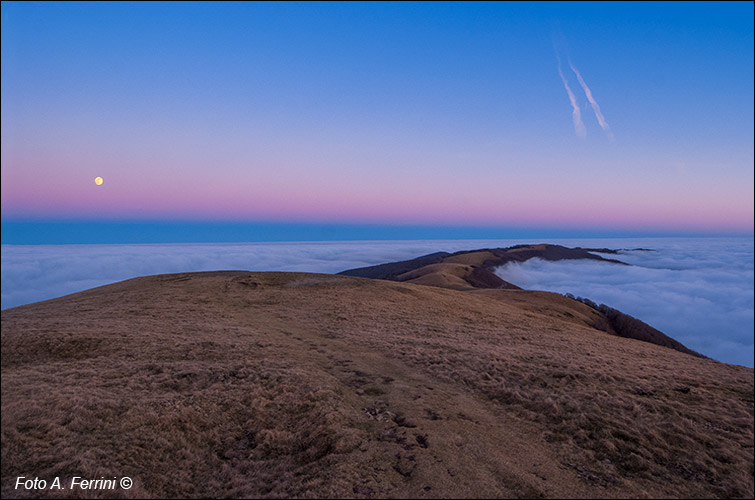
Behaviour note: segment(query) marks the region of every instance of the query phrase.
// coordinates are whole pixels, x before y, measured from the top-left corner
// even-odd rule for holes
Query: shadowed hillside
[[[13,489],[17,476],[49,478],[130,476],[134,488],[102,493],[110,497],[285,497],[753,497],[753,370],[695,357],[647,343],[610,335],[593,327],[601,314],[586,305],[557,294],[517,290],[475,289],[466,291],[332,275],[230,271],[142,277],[49,301],[5,310],[2,314],[2,498],[31,496],[32,492]],[[93,496],[97,493],[50,491],[39,497]]]
[[[648,342],[699,357],[706,357],[688,348],[679,342],[640,320],[604,304],[599,305],[592,301],[581,297],[576,297],[567,293],[566,296],[585,304],[599,312],[601,316],[592,326],[598,329],[612,334],[643,341]]]

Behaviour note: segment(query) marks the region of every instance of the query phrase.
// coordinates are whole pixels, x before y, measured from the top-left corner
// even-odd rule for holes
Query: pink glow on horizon
[[[360,21],[332,27],[337,18],[315,6],[308,14],[242,3],[219,4],[218,17],[205,18],[205,7],[178,4],[178,18],[166,4],[150,4],[175,26],[169,41],[154,19],[132,8],[113,16],[106,5],[65,3],[66,17],[25,2],[2,4],[16,14],[4,17],[3,93],[0,187],[2,218],[260,221],[538,227],[618,231],[754,232],[752,70],[752,23],[724,8],[720,25],[666,8],[671,30],[653,30],[657,43],[636,44],[655,8],[629,22],[623,13],[585,10],[571,29],[580,53],[566,54],[566,38],[551,46],[541,43],[551,16],[576,15],[508,3],[439,11],[397,7],[399,15],[346,9]],[[587,41],[596,33],[575,26],[605,26],[606,18],[628,28],[605,34],[620,51],[610,53]],[[431,22],[439,21],[429,30],[399,19]],[[41,20],[46,20],[49,36],[37,36]],[[105,178],[102,187],[93,185],[96,176]],[[635,54],[626,61],[614,54]],[[394,33],[384,38],[366,33]],[[98,32],[97,44],[86,37]],[[197,39],[195,28],[207,30]]]
[[[20,217],[61,216],[75,218],[168,218],[224,220],[305,220],[350,223],[381,223],[488,226],[601,228],[613,230],[661,229],[719,231],[751,231],[753,224],[752,206],[739,206],[729,200],[707,200],[706,209],[699,208],[693,199],[657,200],[634,203],[630,196],[620,194],[602,199],[568,195],[562,190],[540,193],[537,198],[522,192],[508,193],[492,189],[445,191],[438,197],[434,191],[358,189],[326,192],[291,186],[284,189],[269,189],[239,184],[230,186],[160,185],[143,186],[119,181],[117,175],[102,173],[106,183],[96,187],[92,178],[79,183],[61,183],[53,193],[38,184],[29,192],[3,190],[2,211],[5,216]]]
[[[303,170],[296,162],[245,167],[230,163],[211,170],[189,162],[183,168],[167,164],[151,167],[157,161],[126,159],[102,163],[77,152],[51,160],[44,154],[27,161],[4,152],[4,161],[16,163],[16,168],[2,170],[2,212],[4,217],[128,218],[154,219],[318,221],[357,223],[588,228],[611,230],[663,230],[753,232],[752,185],[727,185],[663,178],[654,183],[636,179],[612,182],[610,191],[598,175],[553,176],[514,166],[514,176],[502,171],[481,182],[480,177],[440,165],[437,172],[427,167],[411,171],[350,170],[337,165]],[[103,186],[94,185],[96,175],[104,178]]]

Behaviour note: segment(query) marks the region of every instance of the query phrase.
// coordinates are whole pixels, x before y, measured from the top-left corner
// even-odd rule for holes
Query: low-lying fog
[[[138,276],[168,273],[212,270],[291,271],[333,273],[352,268],[411,258],[437,251],[453,251],[547,242],[569,246],[620,248],[653,248],[655,252],[629,251],[612,257],[630,263],[632,267],[586,261],[549,262],[536,259],[520,264],[510,264],[496,271],[502,278],[524,288],[569,293],[609,305],[646,322],[695,350],[720,361],[753,367],[753,238],[631,238],[633,239],[507,240],[396,241],[346,242],[203,244],[79,245],[2,245],[2,309],[39,301]]]

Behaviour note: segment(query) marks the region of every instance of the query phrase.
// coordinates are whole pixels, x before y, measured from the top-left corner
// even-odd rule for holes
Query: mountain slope
[[[521,289],[514,284],[503,280],[494,272],[495,268],[511,262],[523,262],[530,259],[537,258],[548,260],[568,260],[585,259],[629,265],[619,260],[609,259],[590,253],[589,249],[564,247],[560,245],[551,245],[542,243],[538,245],[517,245],[506,248],[487,248],[479,250],[466,250],[454,253],[438,252],[412,259],[341,271],[342,275],[428,285],[457,290],[467,290],[478,288]]]
[[[753,497],[753,371],[606,334],[590,326],[601,316],[589,306],[556,294],[515,290],[455,290],[333,275],[228,271],[156,276],[136,279],[2,312],[2,497],[27,497],[35,492],[14,489],[16,477],[132,477],[134,488],[110,494],[131,497],[277,497],[281,496],[336,497],[683,497]],[[44,492],[44,496],[69,496],[71,492]]]
[[[518,245],[506,248],[483,249],[457,252],[452,254],[445,252],[438,252],[413,259],[342,271],[341,275],[407,282],[413,282],[414,278],[410,273],[432,265],[439,269],[435,273],[447,274],[439,266],[448,266],[449,272],[468,282],[466,288],[501,288],[520,289],[516,285],[506,282],[491,271],[510,262],[523,262],[532,258],[539,258],[552,261],[588,259],[624,265],[629,265],[616,259],[609,259],[590,253],[592,249],[572,248],[549,244],[538,244],[536,245]],[[468,267],[467,272],[460,275],[455,272],[455,265],[463,265]],[[617,251],[598,249],[616,253]]]
[[[510,262],[523,262],[532,258],[539,258],[552,261],[588,259],[623,265],[629,265],[621,261],[603,258],[590,252],[616,254],[620,251],[604,248],[599,249],[571,248],[548,244],[520,245],[503,248],[462,251],[452,254],[440,252],[405,261],[395,262],[344,271],[338,274],[344,275],[380,279],[466,291],[477,289],[522,289],[518,286],[505,281],[495,274],[495,269]],[[590,325],[608,333],[651,343],[699,357],[703,356],[640,320],[602,304],[598,305],[588,299],[578,298],[571,296],[601,313]],[[651,251],[646,249],[636,249],[643,251]]]

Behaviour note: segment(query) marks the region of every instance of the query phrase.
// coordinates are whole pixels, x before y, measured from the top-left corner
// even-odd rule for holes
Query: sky
[[[1,182],[2,242],[14,244],[245,241],[320,239],[352,239],[628,235],[751,235],[753,231],[753,45],[753,2],[551,3],[302,3],[2,2],[2,157]],[[233,226],[248,228],[233,236]]]
[[[694,350],[720,361],[753,367],[754,298],[753,291],[753,238],[661,238],[573,239],[551,239],[551,243],[592,248],[653,248],[653,252],[630,251],[608,256],[633,264],[629,266],[591,261],[570,261],[550,262],[533,259],[522,264],[508,265],[496,270],[504,279],[527,289],[545,290],[585,297],[608,305],[642,320]],[[139,276],[192,271],[234,270],[336,273],[348,269],[408,259],[438,251],[455,251],[533,243],[529,240],[416,240],[410,241],[213,243],[202,244],[2,245],[2,309],[48,299]]]

